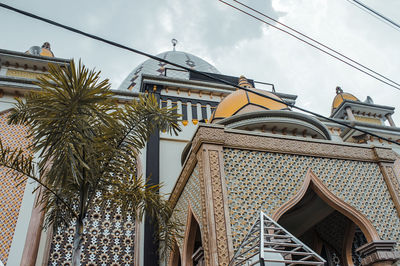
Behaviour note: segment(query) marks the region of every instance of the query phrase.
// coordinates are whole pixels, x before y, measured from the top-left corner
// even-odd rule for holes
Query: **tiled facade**
[[[306,156],[253,151],[225,148],[224,152],[228,202],[231,219],[231,225],[234,249],[238,247],[259,212],[262,211],[271,216],[276,210],[298,192],[304,181],[308,169],[312,170],[323,182],[326,187],[339,198],[353,207],[358,211],[366,216],[376,229],[382,240],[396,240],[398,249],[400,245],[400,219],[397,212],[377,163]]]
[[[14,234],[25,189],[26,183],[23,179],[15,179],[18,175],[10,171],[4,167],[0,167],[0,248],[0,259],[4,264],[7,263],[8,257]],[[9,112],[5,111],[5,112],[0,113],[0,137],[5,147],[9,147],[13,149],[18,149],[20,148],[24,150],[26,155],[32,155],[28,148],[31,144],[30,139],[27,138],[28,134],[28,128],[20,125],[16,126],[7,124]]]
[[[199,224],[201,230],[203,233],[203,215],[202,211],[204,207],[201,200],[201,188],[198,165],[194,169],[192,174],[188,180],[185,191],[182,194],[178,200],[173,214],[173,218],[179,221],[187,221],[188,216],[189,204]],[[179,248],[182,252],[183,246],[183,238],[178,238],[177,240]],[[181,228],[181,232],[185,232],[185,224],[183,224]]]

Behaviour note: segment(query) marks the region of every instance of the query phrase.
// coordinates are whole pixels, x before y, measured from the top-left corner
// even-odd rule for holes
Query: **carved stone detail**
[[[205,198],[206,200],[205,191],[204,174],[204,170],[202,166],[203,164],[202,158],[201,154],[199,154],[197,159],[200,166],[199,169],[199,175],[201,191],[202,211],[202,221],[204,226],[203,227],[202,237],[204,254],[205,260],[206,265],[209,265],[210,260],[209,249],[209,235],[207,219]]]
[[[373,149],[375,153],[376,159],[378,161],[382,161],[382,162],[386,161],[390,161],[391,162],[395,160],[396,160],[397,157],[395,153],[390,149],[383,149],[378,147],[374,147]]]
[[[362,145],[343,143],[337,143],[326,141],[290,138],[286,137],[262,135],[258,133],[229,129],[224,129],[216,125],[200,125],[192,141],[192,148],[195,152],[202,143],[207,143],[222,144],[226,147],[239,148],[255,150],[265,150],[273,152],[277,152],[324,157],[356,160],[371,161],[393,162],[396,158],[395,154],[390,148],[378,147],[370,147]]]
[[[395,172],[392,164],[381,164],[381,168],[390,193],[397,210],[398,214],[399,218],[400,216],[400,179],[396,174]]]
[[[229,257],[227,235],[225,214],[224,205],[224,200],[223,196],[221,180],[220,175],[220,168],[219,153],[218,151],[210,150],[209,153],[210,166],[211,178],[212,190],[214,206],[214,217],[216,229],[217,244],[218,254],[218,259],[219,265],[229,265]]]
[[[400,259],[400,252],[394,250],[396,243],[395,241],[376,241],[365,244],[356,250],[361,253],[362,258],[361,265],[366,266],[373,265],[371,266],[384,265],[392,265],[392,263]]]

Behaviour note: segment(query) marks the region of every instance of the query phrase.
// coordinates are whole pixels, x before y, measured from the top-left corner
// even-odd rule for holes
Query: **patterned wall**
[[[184,233],[187,219],[188,211],[188,205],[190,204],[194,214],[198,220],[199,226],[202,233],[204,232],[203,227],[203,219],[201,197],[201,186],[198,167],[197,164],[188,180],[184,190],[178,200],[176,205],[174,209],[173,218],[183,223],[181,230],[182,233]],[[178,245],[182,252],[183,246],[183,238],[177,239]]]
[[[96,207],[89,211],[88,217],[86,220],[84,230],[84,239],[81,260],[81,265],[99,265],[103,266],[114,265],[134,265],[134,257],[135,223],[134,218],[130,213],[122,214],[120,207],[109,205],[102,209],[95,204]],[[71,265],[74,230],[73,225],[66,229],[62,228],[56,229],[53,235],[48,265],[56,266],[61,265]],[[96,199],[101,198],[101,193],[97,193]]]
[[[226,148],[224,152],[225,170],[226,177],[229,209],[230,213],[233,244],[235,251],[238,246],[254,221],[257,217],[257,213],[262,210],[268,215],[272,215],[274,211],[298,192],[309,168],[320,178],[330,191],[365,215],[376,228],[382,239],[396,240],[400,248],[400,221],[399,216],[392,201],[385,182],[380,172],[379,166],[375,163],[295,155],[252,151]]]
[[[17,222],[26,184],[26,182],[22,182],[18,187],[17,184],[20,183],[13,179],[16,177],[11,173],[7,173],[7,169],[3,167],[0,167],[0,259],[5,265],[7,262],[9,253],[14,234],[15,228]],[[8,112],[0,113],[0,137],[5,147],[16,148],[21,148],[25,150],[26,155],[32,155],[28,147],[31,143],[31,140],[27,138],[28,132],[28,128],[24,126],[7,125]]]

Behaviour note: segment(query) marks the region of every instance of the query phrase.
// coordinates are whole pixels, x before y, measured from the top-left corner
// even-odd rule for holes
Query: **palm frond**
[[[8,150],[0,146],[0,163],[21,173],[20,176],[30,177],[44,187],[39,203],[46,214],[45,225],[58,225],[70,223],[77,219],[82,222],[94,201],[95,193],[100,191],[110,200],[122,206],[123,210],[137,212],[137,219],[142,220],[144,213],[152,217],[160,230],[158,235],[170,249],[178,231],[177,223],[171,220],[172,209],[162,195],[159,194],[159,185],[149,185],[142,177],[137,176],[136,161],[139,150],[143,149],[153,132],[160,130],[176,135],[180,130],[178,123],[179,115],[172,109],[160,107],[157,99],[152,93],[120,106],[113,98],[108,80],[100,80],[100,72],[89,70],[80,62],[76,64],[72,60],[69,65],[49,65],[49,73],[39,78],[37,84],[41,90],[28,93],[24,100],[18,100],[9,117],[9,124],[22,124],[30,126],[30,136],[33,140],[31,148],[40,157],[37,165],[33,164],[32,158],[25,158],[22,152]]]
[[[58,203],[62,208],[70,211],[70,216],[75,217],[77,216],[70,204],[69,204],[52,188],[39,176],[36,170],[35,164],[33,161],[33,157],[24,155],[25,151],[21,149],[11,149],[4,146],[0,138],[0,165],[7,168],[15,174],[15,178],[19,183],[23,182],[28,178],[29,178],[37,182],[42,187],[46,194],[56,199]],[[43,199],[47,201],[47,197],[42,197]]]

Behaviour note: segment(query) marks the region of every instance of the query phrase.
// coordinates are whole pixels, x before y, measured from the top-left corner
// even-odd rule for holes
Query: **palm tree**
[[[9,117],[9,124],[22,124],[30,126],[33,140],[32,150],[40,157],[36,164],[31,157],[24,157],[23,150],[12,150],[0,144],[0,164],[19,174],[18,178],[22,179],[31,178],[39,184],[40,201],[36,204],[44,206],[42,210],[45,214],[45,226],[57,227],[75,224],[73,259],[73,265],[79,265],[84,223],[88,210],[92,207],[96,193],[102,192],[102,200],[119,204],[123,211],[135,213],[137,221],[142,221],[145,213],[151,217],[159,229],[159,240],[164,241],[167,248],[173,247],[173,234],[177,234],[178,225],[169,220],[172,210],[163,196],[158,193],[160,186],[147,183],[145,178],[137,175],[136,162],[138,151],[142,149],[152,133],[156,130],[163,130],[176,134],[180,129],[177,123],[178,116],[170,109],[160,107],[154,96],[148,95],[122,105],[113,98],[108,80],[99,80],[100,72],[90,71],[80,62],[78,66],[72,61],[68,66],[49,65],[49,73],[38,79],[37,84],[42,90],[28,93],[24,100],[18,100]]]

